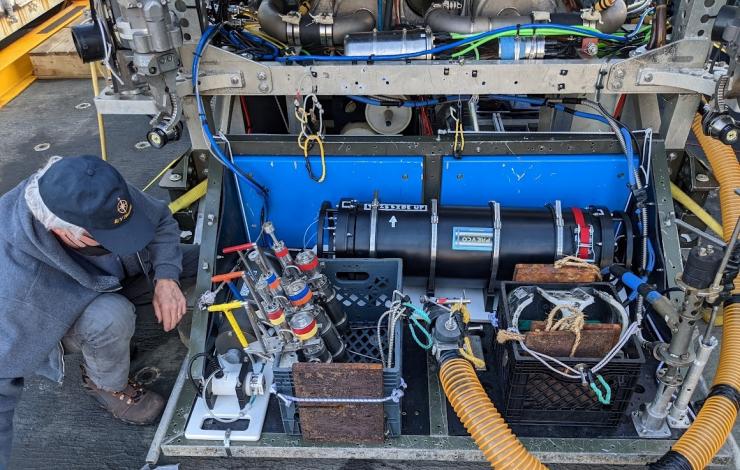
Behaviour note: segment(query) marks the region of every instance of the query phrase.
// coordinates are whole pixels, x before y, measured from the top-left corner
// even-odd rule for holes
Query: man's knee
[[[119,338],[127,340],[133,336],[136,318],[134,305],[125,297],[119,294],[111,293],[106,293],[99,296],[91,302],[85,310],[75,326],[76,334],[88,340],[108,338]]]
[[[189,291],[194,285],[196,280],[198,269],[199,253],[200,245],[184,244],[180,245],[183,254],[182,261],[182,272],[180,278],[180,284],[183,291]]]

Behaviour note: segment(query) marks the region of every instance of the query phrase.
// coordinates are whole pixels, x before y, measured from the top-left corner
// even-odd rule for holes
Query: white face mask
[[[108,254],[111,252],[103,247],[86,232],[79,237],[64,229],[52,229],[51,231],[58,237],[61,242],[80,253],[87,256],[99,256]]]

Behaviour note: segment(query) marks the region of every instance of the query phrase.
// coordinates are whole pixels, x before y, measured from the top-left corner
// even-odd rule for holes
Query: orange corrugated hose
[[[695,470],[704,469],[724,443],[732,428],[737,416],[737,411],[732,401],[722,396],[713,396],[706,401],[693,424],[676,443],[672,449],[684,456]],[[725,240],[729,241],[740,212],[740,197],[735,192],[735,188],[740,188],[740,166],[733,148],[704,135],[701,126],[701,116],[696,114],[693,124],[693,131],[706,155],[716,178],[721,186],[719,191],[724,235]],[[723,332],[719,365],[714,380],[714,385],[723,384],[731,386],[736,390],[740,389],[740,310],[740,304],[725,305]],[[740,287],[740,282],[735,278],[735,293]]]
[[[470,363],[463,359],[458,358],[448,360],[441,365],[440,378],[444,392],[461,421],[493,468],[498,470],[509,469],[543,470],[547,468],[525,448],[512,432],[487,395]]]

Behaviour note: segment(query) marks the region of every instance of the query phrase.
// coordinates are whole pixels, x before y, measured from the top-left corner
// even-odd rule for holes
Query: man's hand
[[[170,279],[158,279],[156,283],[152,302],[158,323],[163,324],[164,331],[169,331],[176,327],[186,312],[186,300],[180,289],[178,283]]]

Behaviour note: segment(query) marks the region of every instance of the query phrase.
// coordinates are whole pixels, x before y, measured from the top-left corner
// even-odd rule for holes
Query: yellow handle
[[[249,344],[233,314],[232,310],[244,307],[242,301],[231,301],[233,302],[212,305],[208,307],[208,312],[221,312],[225,315],[241,346],[245,349],[247,348]]]
[[[220,304],[215,304],[208,307],[208,312],[224,312],[228,310],[232,310],[244,307],[242,301],[232,301],[232,302]]]
[[[239,342],[243,349],[245,349],[248,347],[248,343],[246,339],[231,310],[225,310],[224,313],[239,341]]]

